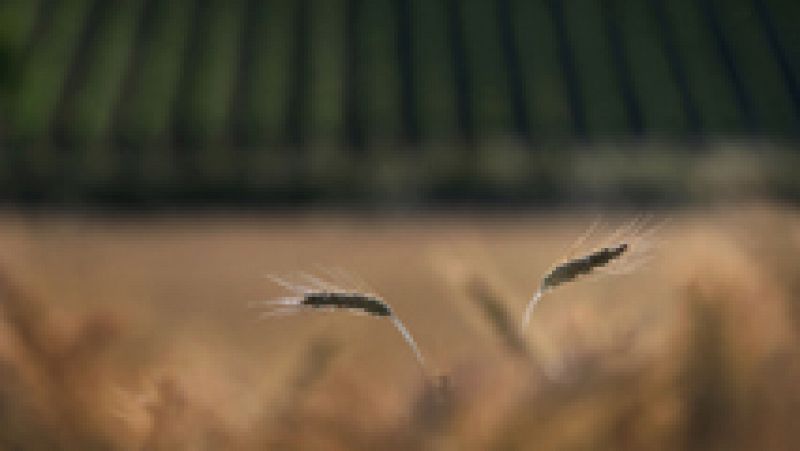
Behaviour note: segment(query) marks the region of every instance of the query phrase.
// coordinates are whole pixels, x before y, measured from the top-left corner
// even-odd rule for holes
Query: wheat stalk
[[[299,273],[303,281],[292,281],[273,275],[267,275],[271,280],[290,291],[294,294],[271,301],[259,301],[253,305],[264,309],[261,314],[262,318],[274,316],[291,315],[305,311],[343,311],[356,314],[387,318],[401,335],[405,342],[411,350],[418,364],[426,375],[430,375],[423,355],[416,341],[406,326],[394,312],[387,302],[377,295],[372,293],[349,289],[344,289],[309,274]]]
[[[639,217],[620,228],[604,241],[609,242],[619,241],[611,245],[604,246],[576,258],[569,258],[554,266],[543,278],[538,288],[526,305],[522,321],[522,327],[526,328],[530,321],[533,310],[546,293],[562,285],[572,282],[579,278],[602,271],[608,274],[618,274],[628,272],[642,264],[650,258],[646,253],[652,249],[652,244],[646,243],[646,239],[654,234],[667,221],[662,221],[655,225],[651,225],[651,217]],[[570,246],[571,253],[595,232],[600,221],[596,221],[589,229]],[[630,261],[627,267],[610,270],[610,265],[618,263],[627,256]],[[633,252],[639,255],[639,259],[630,259]],[[619,239],[624,235],[631,235],[629,239]]]
[[[543,279],[541,284],[527,305],[523,317],[522,327],[526,327],[530,320],[533,310],[545,293],[561,285],[576,280],[578,277],[590,274],[595,270],[608,264],[612,261],[618,258],[628,250],[629,246],[626,242],[613,247],[605,247],[583,256],[570,260],[558,265],[549,272]]]

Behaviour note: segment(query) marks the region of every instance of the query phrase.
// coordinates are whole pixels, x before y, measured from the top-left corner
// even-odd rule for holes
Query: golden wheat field
[[[796,211],[758,205],[653,214],[664,225],[650,237],[656,244],[648,261],[627,274],[591,277],[558,288],[542,299],[525,331],[519,324],[525,305],[544,274],[595,219],[592,215],[539,213],[516,216],[466,214],[372,217],[361,215],[193,215],[148,217],[3,213],[0,226],[0,449],[137,450],[416,450],[795,450],[800,438],[800,216]],[[285,296],[287,292],[264,276],[302,271],[320,275],[328,268],[347,268],[383,297],[413,333],[435,378],[427,380],[401,336],[382,318],[335,312],[309,312],[261,319],[250,303]],[[614,213],[605,215],[602,229],[585,243],[590,248],[634,215]]]

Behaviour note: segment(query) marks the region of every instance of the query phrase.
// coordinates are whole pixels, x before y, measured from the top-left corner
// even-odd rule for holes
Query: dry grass
[[[543,273],[592,219],[575,217],[481,221],[464,218],[434,218],[405,223],[334,218],[192,218],[118,222],[48,216],[28,219],[8,214],[0,222],[0,449],[397,449],[567,449],[571,450],[792,449],[800,437],[796,410],[800,403],[800,310],[800,218],[795,212],[757,207],[702,214],[678,214],[658,235],[668,243],[653,262],[632,275],[569,284],[546,296],[523,335],[517,327],[527,300]],[[448,377],[443,388],[426,383],[401,339],[381,320],[336,315],[305,315],[258,322],[246,302],[282,296],[280,288],[264,281],[264,274],[313,269],[315,265],[347,267],[371,283],[412,331],[433,370]]]

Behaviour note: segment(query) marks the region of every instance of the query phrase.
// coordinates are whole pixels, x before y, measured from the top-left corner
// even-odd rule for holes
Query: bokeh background
[[[0,0],[0,450],[488,450],[794,450],[800,442],[800,29],[800,1],[785,0]],[[365,282],[387,301],[415,337],[435,376],[427,379],[395,330],[385,320],[348,314],[303,314],[262,320],[250,303],[288,294],[263,276],[306,271],[353,289]],[[624,240],[647,259],[564,286],[544,298],[527,329],[518,328],[526,302],[544,275],[599,216],[604,219],[573,255]]]
[[[800,119],[800,6],[792,0],[530,0],[124,0],[4,0],[0,7],[0,140],[3,150],[2,193],[6,199],[25,202],[147,205],[151,203],[276,204],[423,205],[427,203],[524,201],[530,203],[584,200],[680,202],[712,196],[758,194],[797,200],[797,148]]]

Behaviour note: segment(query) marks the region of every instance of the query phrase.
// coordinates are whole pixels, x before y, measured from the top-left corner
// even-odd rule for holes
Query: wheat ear
[[[545,293],[559,286],[573,281],[580,277],[602,271],[610,274],[615,272],[607,267],[625,258],[629,264],[627,268],[618,268],[617,272],[622,273],[632,270],[635,266],[646,261],[649,257],[644,255],[653,247],[644,242],[665,224],[666,220],[653,225],[651,216],[640,216],[619,228],[610,236],[604,240],[616,244],[600,248],[577,258],[568,258],[554,267],[545,275],[536,291],[528,302],[523,315],[522,324],[523,329],[529,324],[533,311]],[[595,232],[599,221],[595,221],[585,233],[581,235],[569,249],[572,253]],[[624,235],[629,235],[629,239],[618,241]],[[632,259],[633,255],[638,255],[639,259]]]
[[[283,297],[276,300],[262,301],[252,304],[262,309],[261,317],[280,316],[290,315],[306,311],[343,311],[356,314],[388,318],[412,352],[418,364],[426,376],[430,375],[424,358],[416,341],[406,326],[394,312],[387,302],[375,294],[344,289],[314,276],[299,272],[299,282],[271,275],[267,276],[273,281],[288,290],[294,292],[292,296]]]
[[[621,257],[629,248],[628,243],[622,243],[615,246],[602,248],[593,252],[577,258],[572,259],[558,265],[545,275],[539,287],[530,300],[527,305],[523,316],[522,327],[526,327],[530,321],[531,316],[534,309],[545,293],[559,286],[573,281],[582,276],[587,275],[600,268]]]

